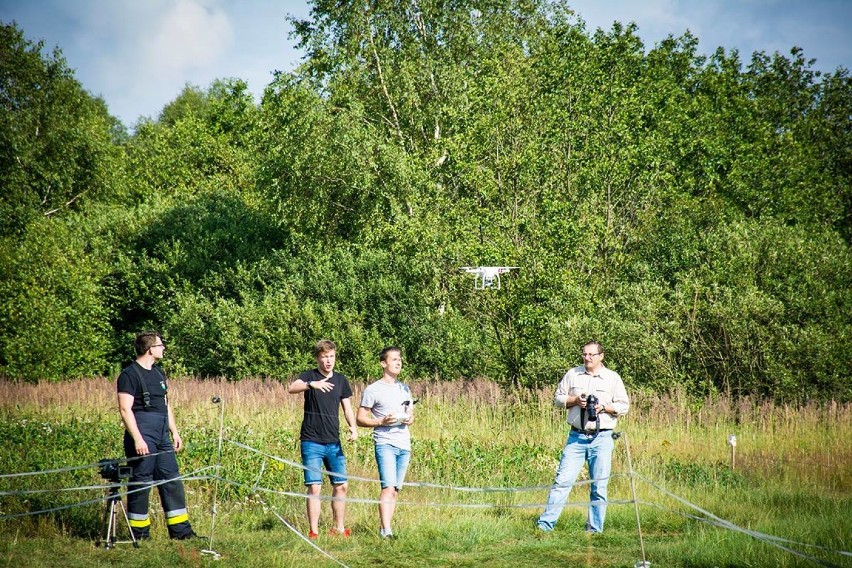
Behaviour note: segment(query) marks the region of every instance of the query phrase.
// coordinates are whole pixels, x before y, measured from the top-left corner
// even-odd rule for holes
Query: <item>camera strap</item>
[[[586,409],[581,409],[581,430],[586,431],[586,426],[588,422]],[[601,427],[600,418],[600,414],[597,414],[595,424],[596,422],[596,429],[594,433],[595,437],[600,431]]]
[[[586,427],[588,422],[588,412],[587,408],[581,408],[580,410],[581,414],[580,421],[581,426],[580,427],[581,430],[586,431]],[[601,424],[600,417],[600,413],[596,413],[596,426],[595,435],[600,432]]]

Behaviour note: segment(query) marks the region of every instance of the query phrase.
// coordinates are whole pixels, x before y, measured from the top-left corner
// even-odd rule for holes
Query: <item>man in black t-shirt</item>
[[[345,375],[334,372],[336,360],[336,346],[332,341],[322,340],[315,345],[314,354],[317,361],[317,368],[304,372],[288,386],[288,393],[304,393],[304,414],[300,435],[300,447],[308,498],[306,507],[309,526],[309,538],[318,538],[321,503],[319,499],[322,483],[322,470],[332,472],[329,477],[333,487],[332,506],[333,525],[328,534],[350,536],[350,529],[346,528],[344,522],[347,490],[345,457],[340,442],[338,405],[343,408],[344,416],[349,428],[349,441],[356,441],[358,433],[354,413],[351,403],[352,390]]]
[[[184,447],[176,426],[172,409],[168,403],[166,377],[156,363],[164,356],[165,345],[157,332],[146,332],[137,336],[134,343],[137,359],[122,371],[117,381],[119,411],[125,427],[124,442],[125,455],[132,468],[127,499],[128,519],[134,536],[137,540],[150,538],[149,498],[152,481],[175,480],[157,485],[170,538],[182,540],[196,537],[188,519],[184,490],[176,460],[175,453]]]

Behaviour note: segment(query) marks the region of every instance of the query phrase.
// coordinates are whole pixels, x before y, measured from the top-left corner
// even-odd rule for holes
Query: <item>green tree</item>
[[[35,44],[25,39],[23,32],[14,23],[0,25],[0,152],[0,184],[4,189],[0,201],[0,235],[20,234],[31,220],[40,216],[55,216],[71,210],[78,210],[85,200],[94,200],[110,194],[120,151],[113,143],[122,136],[123,129],[118,121],[109,115],[103,101],[88,94],[74,77],[57,47],[50,55],[43,54],[43,41]]]
[[[412,0],[403,4],[379,0],[350,3],[316,2],[308,20],[296,23],[296,38],[309,57],[293,74],[278,74],[257,106],[240,80],[217,81],[205,90],[188,85],[161,113],[116,147],[128,157],[121,182],[79,213],[32,222],[32,230],[2,244],[4,275],[0,283],[8,307],[0,311],[6,369],[23,377],[110,366],[139,328],[159,327],[170,342],[172,371],[202,375],[287,377],[310,363],[310,344],[322,335],[340,342],[342,368],[356,379],[375,376],[377,350],[387,342],[402,346],[412,376],[451,379],[484,376],[515,386],[552,385],[576,360],[576,348],[591,337],[605,342],[609,361],[633,387],[660,390],[684,386],[693,393],[755,393],[787,401],[818,397],[852,398],[850,347],[850,108],[852,85],[845,70],[822,76],[796,47],[787,55],[758,53],[744,63],[736,51],[698,55],[698,38],[688,34],[645,48],[632,24],[590,33],[564,2]],[[73,300],[81,309],[59,311],[56,347],[38,336],[39,325],[50,325],[44,304],[65,306],[64,270],[77,270]],[[522,267],[504,278],[502,289],[479,291],[459,266],[499,264]],[[89,361],[59,351],[77,336],[68,329],[95,329],[98,349]],[[27,361],[7,355],[13,341],[36,347]],[[30,297],[14,286],[20,280],[40,292]],[[110,330],[94,324],[106,314]]]
[[[92,253],[83,226],[69,227],[62,220],[48,219],[32,220],[25,240],[3,239],[0,243],[0,363],[0,376],[32,382],[43,380],[55,381],[84,376],[104,374],[108,366],[106,360],[111,348],[110,314],[99,285],[106,269],[100,258],[100,251]]]

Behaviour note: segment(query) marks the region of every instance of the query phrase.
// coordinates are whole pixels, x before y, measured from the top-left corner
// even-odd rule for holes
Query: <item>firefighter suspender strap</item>
[[[147,388],[146,389],[146,384],[142,376],[136,363],[133,363],[129,366],[132,367],[139,382],[138,390],[142,390],[142,397],[144,410],[147,410],[151,407],[150,394]]]

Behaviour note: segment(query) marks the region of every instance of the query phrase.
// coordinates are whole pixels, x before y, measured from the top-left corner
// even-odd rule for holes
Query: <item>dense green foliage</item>
[[[387,342],[401,345],[413,376],[449,378],[484,376],[515,385],[549,384],[578,361],[574,354],[584,340],[598,337],[607,347],[609,363],[634,387],[665,388],[681,383],[694,392],[752,393],[791,401],[814,397],[852,400],[852,261],[852,83],[845,69],[821,75],[796,47],[788,55],[756,53],[745,63],[736,52],[699,56],[696,38],[687,34],[647,49],[630,26],[592,33],[563,4],[529,0],[412,3],[402,10],[386,0],[340,4],[315,1],[309,21],[293,22],[306,62],[292,74],[278,74],[257,105],[241,80],[219,80],[206,91],[189,85],[155,120],[140,121],[131,135],[120,135],[98,101],[86,95],[58,54],[44,56],[13,26],[3,26],[2,128],[3,232],[0,241],[0,374],[25,381],[111,373],[129,357],[130,337],[144,328],[160,328],[169,344],[167,363],[173,373],[207,376],[286,378],[310,363],[310,345],[324,335],[340,343],[340,370],[359,378],[376,373],[375,353]],[[459,266],[519,265],[498,290],[477,291]],[[41,74],[75,96],[41,98]],[[52,144],[20,133],[37,132]]]
[[[116,120],[109,116],[103,101],[90,96],[75,79],[58,49],[49,55],[42,54],[43,44],[33,45],[24,38],[23,32],[13,25],[1,24],[0,30],[0,153],[0,235],[21,234],[29,222],[39,215],[50,216],[64,209],[74,208],[84,198],[93,199],[113,191],[113,174],[108,166],[120,149],[112,144],[118,140],[119,127]]]

